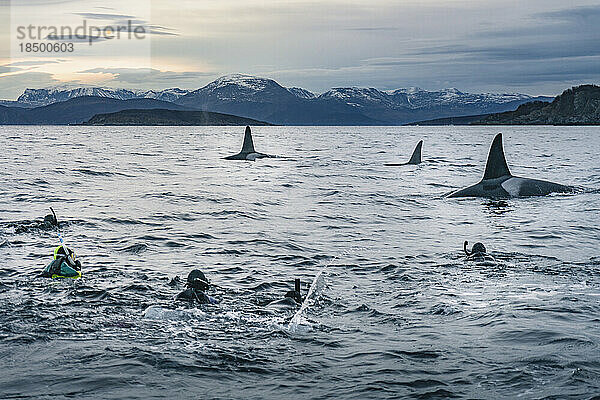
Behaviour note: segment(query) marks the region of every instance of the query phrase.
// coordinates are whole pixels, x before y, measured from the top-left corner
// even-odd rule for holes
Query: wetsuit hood
[[[203,291],[208,289],[210,285],[205,275],[199,269],[194,269],[188,274],[187,281],[187,285],[188,287]]]

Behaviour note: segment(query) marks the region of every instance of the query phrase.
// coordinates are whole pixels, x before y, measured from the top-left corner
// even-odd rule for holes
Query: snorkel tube
[[[56,214],[52,207],[50,207],[50,209],[54,217],[56,224],[57,232],[59,240],[64,251],[68,261],[70,265],[75,265],[75,261],[72,258],[63,238],[60,231],[59,224]]]
[[[473,253],[468,251],[467,247],[468,243],[468,241],[464,241],[463,249],[465,253],[467,256],[471,256]]]
[[[301,291],[301,282],[299,278],[296,278],[294,282],[294,290],[291,290],[286,293],[284,297],[293,299],[297,304],[302,304],[304,299],[302,298]]]

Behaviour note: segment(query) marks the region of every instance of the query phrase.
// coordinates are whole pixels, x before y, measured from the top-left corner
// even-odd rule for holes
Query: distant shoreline
[[[163,109],[131,109],[110,113],[96,114],[88,121],[77,125],[90,126],[245,126],[249,125],[260,126],[265,126],[274,125],[266,122],[244,117],[221,113],[205,111],[187,111]]]
[[[36,108],[25,108],[0,106],[0,125],[38,125],[161,126],[266,126],[270,125],[289,126],[450,126],[478,125],[519,126],[533,125],[538,126],[600,126],[600,86],[592,85],[581,85],[565,91],[551,102],[535,101],[519,105],[516,110],[497,113],[490,113],[444,117],[404,123],[393,123],[364,116],[358,118],[350,114],[340,114],[333,118],[320,118],[317,114],[327,108],[310,109],[318,113],[303,112],[300,120],[286,119],[279,113],[266,114],[263,103],[252,103],[252,107],[238,110],[238,114],[207,111],[189,106],[151,99],[134,99],[126,100],[89,96],[82,96]],[[288,104],[273,104],[282,109],[293,107]],[[253,115],[263,115],[264,118],[252,118]]]
[[[438,118],[491,113],[514,110],[521,104],[535,100],[551,101],[554,97],[538,96],[516,93],[469,93],[453,88],[430,91],[414,87],[389,90],[354,86],[336,87],[320,94],[296,87],[286,87],[271,79],[241,74],[233,74],[221,77],[195,90],[174,88],[162,90],[140,91],[125,88],[85,87],[34,89],[28,88],[14,101],[0,101],[0,124],[82,124],[99,114],[112,113],[129,109],[164,109],[184,111],[202,110],[239,116],[278,125],[331,126],[400,126],[408,123]],[[170,122],[136,121],[131,124],[165,125]],[[171,122],[176,125],[189,125],[193,122]],[[111,122],[121,126],[125,122]]]

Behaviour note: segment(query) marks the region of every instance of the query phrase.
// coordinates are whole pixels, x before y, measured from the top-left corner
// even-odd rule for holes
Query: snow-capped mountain
[[[144,91],[135,91],[139,99],[140,98],[150,98],[163,101],[173,102],[179,98],[191,92],[188,90],[177,88],[170,88],[164,90],[156,91],[152,90]]]
[[[476,94],[465,93],[455,88],[449,88],[438,91],[429,91],[414,87],[409,88],[404,88],[386,91],[386,93],[394,97],[406,98],[409,107],[416,108],[458,104],[466,105],[469,104],[474,105],[478,104],[482,105],[486,104],[502,104],[521,101],[532,101],[534,97],[523,94],[494,94],[490,93]]]
[[[17,102],[30,107],[35,107],[48,105],[53,103],[65,101],[75,97],[89,96],[118,99],[123,100],[147,98],[173,102],[180,97],[190,92],[189,91],[177,88],[167,89],[159,91],[148,90],[148,91],[89,86],[71,87],[58,86],[56,87],[41,89],[26,89],[22,95],[17,100]]]
[[[289,87],[288,90],[291,93],[300,98],[308,99],[312,99],[317,97],[318,96],[314,93],[308,90],[302,88],[294,87]]]
[[[127,100],[136,97],[133,91],[94,87],[81,87],[71,89],[57,88],[35,89],[26,89],[22,95],[17,100],[18,102],[37,107],[59,102],[65,101],[72,98],[86,96],[91,96],[113,98],[121,100]]]
[[[9,102],[7,106],[33,107],[46,105],[82,96],[91,96],[123,100],[149,98],[174,103],[188,108],[225,113],[278,124],[319,125],[364,125],[383,124],[394,125],[439,118],[495,113],[514,110],[521,104],[536,100],[551,101],[550,97],[533,97],[523,94],[496,94],[490,93],[476,94],[466,93],[454,88],[430,91],[415,87],[390,90],[380,90],[375,88],[343,87],[334,88],[319,95],[298,87],[285,87],[271,79],[242,74],[234,74],[221,77],[194,91],[175,88],[163,90],[135,90],[88,86],[68,87],[58,87],[43,89],[27,89],[16,102]]]
[[[180,104],[194,105],[205,104],[217,101],[218,102],[244,101],[249,102],[263,102],[274,96],[281,97],[297,97],[287,89],[270,79],[262,78],[241,74],[233,74],[221,77],[205,86],[182,97],[179,101]]]
[[[326,102],[320,100],[308,91],[295,88],[289,89],[282,86],[274,80],[239,74],[234,74],[222,77],[176,100],[177,104],[198,109],[232,114],[244,117],[255,116],[251,118],[278,124],[293,124],[304,125],[323,124],[327,125],[338,124],[370,124],[381,123],[354,111],[356,110],[342,103]]]
[[[390,107],[406,107],[414,109],[421,108],[458,105],[481,105],[484,107],[491,104],[501,104],[519,101],[532,101],[533,97],[528,95],[520,94],[493,94],[489,93],[479,94],[464,93],[455,88],[450,88],[437,91],[428,91],[414,87],[383,91],[373,88],[362,88],[352,87],[350,88],[335,88],[318,96],[321,98],[334,98],[344,102],[349,105],[357,106],[384,105]]]
[[[319,96],[320,99],[331,99],[343,102],[351,106],[358,107],[367,107],[374,106],[395,108],[393,107],[405,106],[405,104],[400,103],[392,96],[384,92],[374,88],[367,88],[349,87],[347,88],[334,88],[329,91],[324,93]]]
[[[439,118],[494,113],[515,109],[521,104],[536,100],[551,101],[550,97],[534,97],[522,94],[474,94],[462,92],[454,87],[437,91],[429,91],[414,87],[383,91],[373,88],[353,88],[335,88],[319,96],[319,99],[333,99],[352,107],[364,115],[374,119],[396,124]]]

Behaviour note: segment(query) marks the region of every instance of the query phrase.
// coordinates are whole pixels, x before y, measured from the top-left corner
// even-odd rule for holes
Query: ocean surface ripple
[[[596,127],[262,127],[253,130],[256,149],[283,157],[252,162],[225,161],[221,157],[238,152],[244,129],[237,127],[4,127],[0,140],[4,160],[0,175],[0,328],[0,398],[77,399],[168,398],[246,399],[549,398],[589,399],[600,393],[600,167],[600,136]],[[506,155],[512,174],[579,186],[582,193],[500,201],[443,198],[446,193],[480,180],[491,139],[502,130]],[[58,242],[56,232],[39,225],[51,205],[58,213],[64,237],[83,263],[83,279],[49,281],[38,276]],[[192,308],[172,300],[183,286],[172,278],[183,277],[193,268],[201,268],[215,286],[209,293],[221,303]],[[298,309],[268,306],[292,288],[294,277],[302,278],[304,292],[322,270],[306,309],[290,323]],[[462,241],[482,241],[498,262],[490,266],[463,260]],[[422,165],[386,168],[385,162],[406,162],[419,139],[424,140]]]

